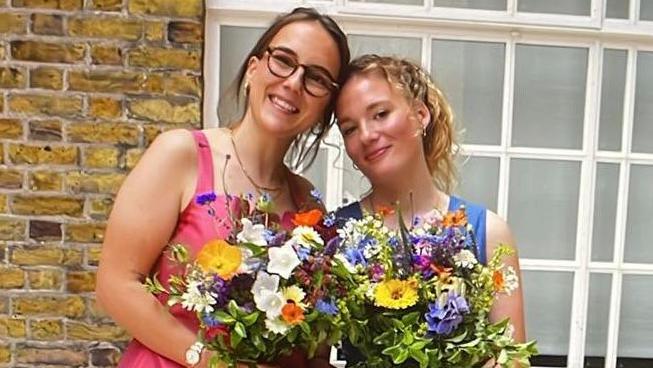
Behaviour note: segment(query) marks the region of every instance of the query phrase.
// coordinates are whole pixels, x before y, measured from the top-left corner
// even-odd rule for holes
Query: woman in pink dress
[[[166,245],[173,241],[187,244],[195,254],[208,240],[225,237],[231,231],[225,208],[238,205],[224,194],[267,193],[272,195],[278,213],[298,210],[309,196],[312,186],[308,181],[292,173],[283,162],[288,149],[304,147],[307,137],[315,135],[314,144],[308,149],[297,149],[296,162],[310,163],[332,119],[334,97],[341,70],[350,60],[346,37],[332,19],[311,9],[298,8],[289,13],[278,17],[257,42],[240,69],[236,82],[237,90],[245,95],[245,110],[241,119],[229,128],[216,128],[200,131],[174,130],[163,133],[155,140],[126,180],[117,196],[106,231],[98,273],[96,290],[98,301],[113,319],[134,337],[124,353],[120,367],[206,367],[211,354],[197,342],[198,322],[194,315],[178,307],[170,308],[165,305],[165,297],[158,298],[147,292],[142,283],[145,277],[157,274],[164,286],[174,269],[164,254]],[[329,366],[324,357],[307,361],[301,353],[276,361],[280,367]],[[217,192],[213,221],[195,200],[198,194]]]

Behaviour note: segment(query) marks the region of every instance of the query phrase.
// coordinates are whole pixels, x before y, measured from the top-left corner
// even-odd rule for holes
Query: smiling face
[[[336,113],[339,128],[343,136],[347,153],[354,162],[372,183],[385,178],[397,177],[420,164],[426,165],[422,145],[422,130],[428,122],[428,112],[423,104],[409,102],[397,88],[393,88],[380,72],[367,72],[354,75],[343,86],[336,105]]]
[[[274,137],[283,138],[292,138],[308,129],[321,118],[325,108],[332,97],[332,92],[320,97],[310,95],[304,87],[304,75],[306,71],[302,65],[287,78],[280,77],[271,72],[268,63],[280,63],[288,62],[306,65],[310,65],[312,70],[323,70],[332,80],[338,75],[340,67],[338,46],[329,33],[317,21],[298,21],[284,26],[271,40],[267,49],[282,53],[271,59],[271,53],[267,51],[259,57],[252,57],[249,62],[246,75],[249,86],[249,102],[246,117],[250,116],[258,126]],[[307,78],[309,83],[315,79]]]

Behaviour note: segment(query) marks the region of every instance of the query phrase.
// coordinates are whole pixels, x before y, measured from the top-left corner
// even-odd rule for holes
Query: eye
[[[318,85],[328,90],[331,89],[331,83],[330,78],[326,76],[323,72],[314,70],[309,67],[306,71],[306,76],[307,82]]]
[[[379,120],[385,118],[388,114],[389,112],[386,110],[378,110],[373,116],[373,117],[375,120]]]
[[[277,52],[277,53],[272,54],[273,60],[279,64],[279,65],[284,67],[287,68],[293,68],[296,64],[295,60],[289,55],[285,54],[281,52]]]
[[[344,136],[342,137],[346,137],[352,133],[356,130],[356,127],[352,125],[348,126],[341,126],[340,128],[341,134]]]

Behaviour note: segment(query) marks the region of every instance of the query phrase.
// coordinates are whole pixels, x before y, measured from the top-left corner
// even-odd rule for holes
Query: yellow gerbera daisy
[[[391,279],[378,284],[374,291],[375,305],[378,306],[393,309],[403,309],[413,305],[418,301],[417,286],[416,280],[401,280]]]
[[[242,263],[242,252],[239,248],[230,244],[223,240],[212,240],[205,244],[197,256],[197,262],[205,272],[211,272],[215,273],[223,279],[228,280],[234,276]]]

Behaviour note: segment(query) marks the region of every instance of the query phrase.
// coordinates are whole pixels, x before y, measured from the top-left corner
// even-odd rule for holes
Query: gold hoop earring
[[[245,83],[243,85],[243,92],[246,96],[249,92],[249,87],[250,89],[249,81],[245,81]]]

